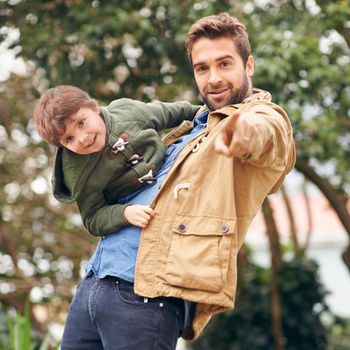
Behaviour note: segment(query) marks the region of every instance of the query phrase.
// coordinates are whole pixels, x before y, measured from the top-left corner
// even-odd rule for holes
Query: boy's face
[[[97,110],[83,107],[81,108],[74,114],[65,120],[65,132],[60,139],[61,145],[75,153],[85,155],[101,151],[106,144],[106,127],[105,123]]]

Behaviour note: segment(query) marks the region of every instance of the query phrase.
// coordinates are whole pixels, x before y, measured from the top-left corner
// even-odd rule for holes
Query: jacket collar
[[[208,117],[208,124],[207,129],[209,133],[218,123],[221,119],[225,118],[230,115],[236,110],[246,104],[259,101],[271,102],[272,98],[271,94],[268,92],[257,88],[253,88],[253,93],[242,101],[241,103],[229,105],[223,107],[217,110],[211,112]],[[198,113],[202,110],[200,109],[197,113]]]

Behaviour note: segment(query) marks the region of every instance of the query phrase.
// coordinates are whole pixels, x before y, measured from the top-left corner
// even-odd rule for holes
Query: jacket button
[[[186,225],[184,224],[179,224],[178,226],[178,230],[181,232],[186,232]]]
[[[227,225],[222,225],[221,229],[221,233],[223,233],[223,234],[228,232],[229,230],[229,226]]]

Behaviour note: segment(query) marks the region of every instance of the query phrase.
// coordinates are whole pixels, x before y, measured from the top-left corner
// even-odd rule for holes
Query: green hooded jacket
[[[135,191],[153,180],[153,175],[161,167],[166,148],[157,132],[161,130],[179,125],[183,120],[192,120],[199,108],[187,102],[164,103],[160,102],[146,103],[124,98],[113,101],[108,107],[101,107],[101,115],[106,123],[107,133],[106,145],[102,151],[87,155],[76,154],[62,147],[58,148],[56,153],[52,181],[53,193],[56,199],[64,203],[77,202],[85,227],[92,234],[96,236],[106,235],[117,231],[124,225],[129,224],[124,216],[124,210],[127,204],[123,205],[117,204],[118,199]]]

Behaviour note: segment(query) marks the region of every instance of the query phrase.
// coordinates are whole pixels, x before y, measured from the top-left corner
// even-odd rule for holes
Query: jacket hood
[[[272,101],[272,97],[270,93],[261,89],[255,88],[253,88],[253,93],[242,101],[242,104],[258,101],[263,101],[270,102]]]
[[[90,174],[98,160],[101,153],[92,154],[88,156],[83,156],[72,152],[62,147],[59,147],[56,152],[53,173],[51,183],[52,181],[53,194],[55,198],[61,202],[70,203],[77,200]]]

